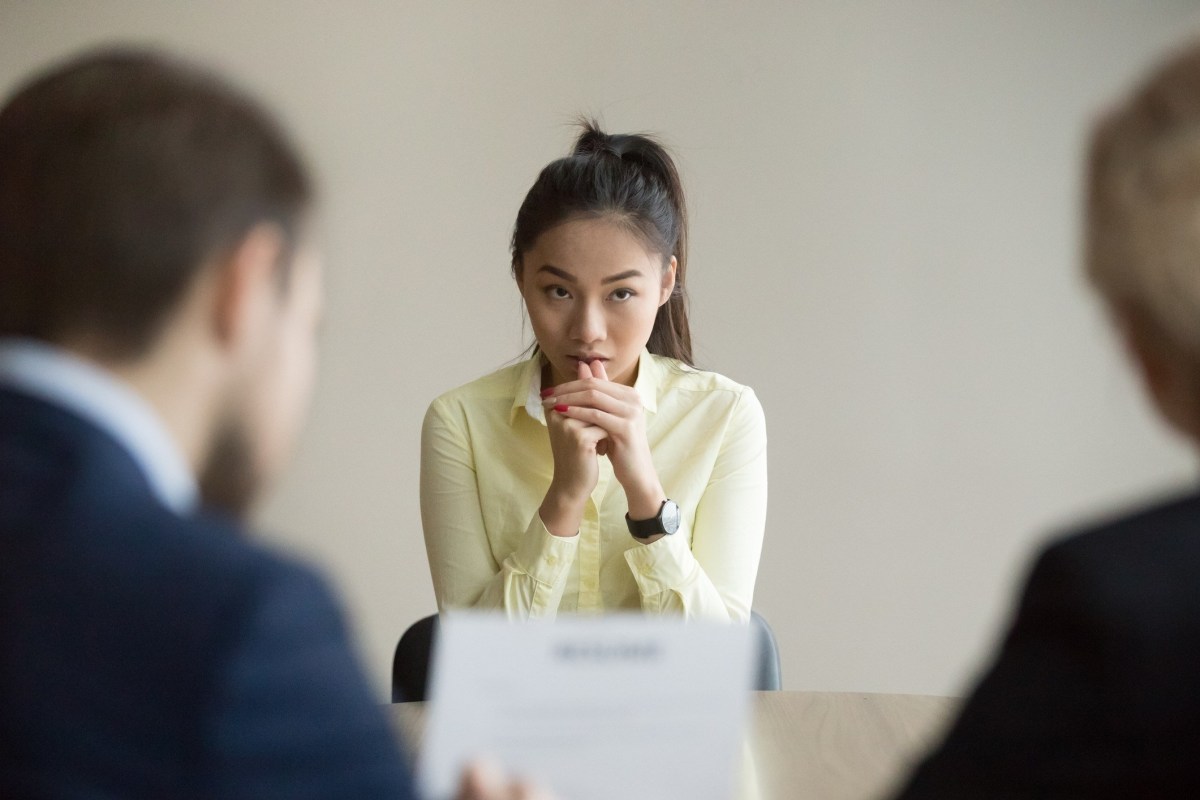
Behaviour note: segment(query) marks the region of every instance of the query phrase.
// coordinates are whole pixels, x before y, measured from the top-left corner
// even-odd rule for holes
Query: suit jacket
[[[410,796],[410,779],[383,713],[366,686],[330,592],[313,572],[245,541],[233,522],[212,516],[180,517],[160,505],[130,454],[105,432],[65,410],[10,390],[0,389],[0,798],[401,798]]]
[[[1192,494],[1071,536],[1045,549],[1032,570],[1010,630],[993,665],[978,684],[943,743],[915,773],[901,798],[1200,798],[1200,497]]]

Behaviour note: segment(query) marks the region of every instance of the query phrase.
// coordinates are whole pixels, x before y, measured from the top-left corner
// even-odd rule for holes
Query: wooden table
[[[748,764],[743,777],[743,799],[772,800],[865,800],[882,797],[910,768],[950,720],[959,703],[956,699],[915,695],[779,691],[754,693],[750,726]],[[424,708],[422,703],[393,704],[392,713],[410,751],[419,750],[424,724]]]

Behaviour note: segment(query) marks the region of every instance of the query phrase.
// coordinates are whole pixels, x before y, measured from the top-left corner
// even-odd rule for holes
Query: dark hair
[[[662,253],[665,265],[673,254],[677,261],[675,288],[667,303],[659,308],[647,346],[650,352],[693,364],[686,291],[687,217],[681,181],[676,166],[667,152],[652,136],[636,134],[605,134],[595,121],[586,121],[570,156],[556,160],[544,168],[524,199],[517,216],[512,239],[512,268],[514,276],[520,278],[523,256],[544,232],[579,217],[604,217],[626,226],[639,236],[653,252]]]
[[[169,314],[207,263],[236,245],[257,224],[270,221],[282,228],[289,251],[294,245],[313,191],[305,167],[279,127],[257,104],[213,75],[157,53],[141,50],[104,50],[75,59],[31,79],[0,111],[0,335],[20,335],[60,343],[72,336],[86,336],[104,357],[127,359],[142,355],[154,342]],[[290,252],[280,269],[285,281]]]

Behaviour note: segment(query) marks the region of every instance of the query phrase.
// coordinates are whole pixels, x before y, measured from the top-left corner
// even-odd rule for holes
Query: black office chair
[[[437,629],[438,618],[436,614],[418,620],[407,629],[400,639],[394,653],[392,672],[392,702],[425,701],[427,692],[430,660]],[[755,640],[757,663],[754,679],[754,689],[761,691],[776,691],[782,688],[781,660],[777,641],[771,628],[764,618],[752,610],[750,622]]]

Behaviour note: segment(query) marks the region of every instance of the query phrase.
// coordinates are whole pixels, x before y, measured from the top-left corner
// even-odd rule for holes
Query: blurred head
[[[219,396],[205,460],[198,479],[205,503],[242,516],[289,459],[307,412],[316,376],[316,342],[323,312],[322,273],[318,256],[312,248],[305,245],[291,263],[288,287],[281,287],[275,277],[281,267],[278,253],[266,247],[259,272],[250,279],[258,284],[239,289],[248,295],[230,302],[243,306],[225,313],[230,325],[228,335],[241,337],[230,357]],[[268,239],[273,232],[266,228]]]
[[[648,135],[607,135],[593,123],[586,123],[570,155],[544,167],[519,209],[512,240],[512,271],[527,305],[539,349],[546,355],[555,371],[574,377],[569,356],[632,347],[637,354],[642,348],[692,364],[691,338],[687,315],[686,278],[687,213],[680,178],[670,155]],[[629,291],[610,296],[621,284],[603,280],[633,271],[642,273],[636,303],[618,312],[613,306],[625,304]],[[569,302],[570,310],[556,304],[552,325],[541,311],[541,301],[549,297]],[[542,270],[547,265],[576,279],[579,292],[571,293],[569,278]],[[652,304],[650,318],[643,317],[645,303]],[[557,278],[557,284],[546,283],[547,276]]]
[[[216,366],[206,373],[213,395],[205,463],[199,470],[206,499],[236,511],[244,508],[259,482],[279,465],[298,426],[312,380],[312,330],[319,307],[319,268],[315,253],[305,245],[305,218],[313,194],[305,167],[276,123],[250,99],[209,73],[150,51],[119,50],[92,53],[51,69],[21,87],[0,113],[0,336],[29,337],[71,349],[111,368],[131,368],[155,358],[167,342],[187,341],[185,357]],[[175,329],[187,323],[195,335],[181,336]]]
[[[1152,397],[1168,423],[1200,444],[1200,46],[1193,46],[1177,54],[1099,122],[1092,135],[1087,182],[1086,267],[1090,279],[1112,310]]]

